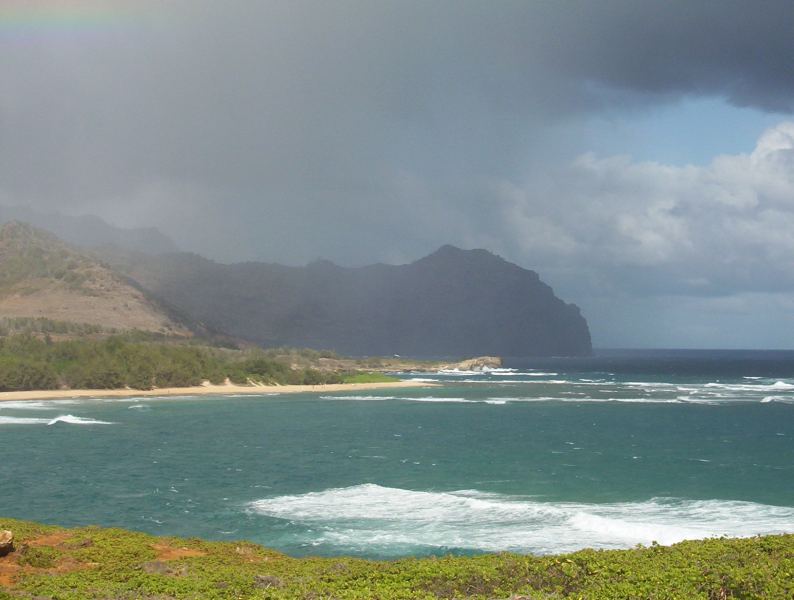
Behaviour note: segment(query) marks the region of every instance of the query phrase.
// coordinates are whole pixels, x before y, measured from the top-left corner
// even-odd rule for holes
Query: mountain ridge
[[[136,282],[128,279],[93,257],[62,241],[52,233],[18,221],[11,221],[0,226],[0,317],[7,319],[40,319],[76,325],[87,325],[106,330],[135,330],[190,338],[192,332],[186,324],[176,317],[175,312],[156,300]]]
[[[149,331],[173,335],[190,335],[195,331],[224,335],[268,347],[285,346],[329,349],[352,356],[399,355],[421,357],[490,355],[515,356],[588,355],[592,349],[588,325],[577,306],[563,302],[535,271],[526,269],[484,249],[463,249],[447,244],[425,257],[404,265],[374,264],[347,268],[322,259],[301,267],[251,261],[226,265],[193,253],[175,252],[153,254],[116,245],[79,251],[48,232],[15,221],[0,227],[0,317],[28,317]]]
[[[431,254],[406,265],[373,264],[360,267],[343,267],[322,259],[301,267],[259,262],[221,264],[194,254],[171,253],[155,257],[142,254],[115,258],[119,267],[153,293],[186,311],[189,315],[220,330],[266,346],[294,346],[332,349],[338,352],[359,356],[367,355],[456,356],[489,354],[508,356],[552,355],[586,355],[592,351],[589,329],[577,306],[561,301],[536,272],[521,267],[483,249],[465,250],[446,244]]]
[[[128,251],[135,251],[156,254],[179,251],[176,244],[164,234],[154,227],[123,228],[114,226],[94,215],[82,215],[78,216],[66,215],[56,212],[41,212],[28,207],[0,205],[0,223],[13,221],[26,223],[55,235],[60,239],[72,245],[89,249],[112,246]]]

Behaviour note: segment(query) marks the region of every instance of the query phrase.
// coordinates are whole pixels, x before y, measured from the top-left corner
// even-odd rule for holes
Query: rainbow
[[[141,6],[147,3],[133,0],[1,0],[0,5],[0,36],[15,35],[40,34],[54,32],[73,32],[110,30],[129,25],[142,15]]]

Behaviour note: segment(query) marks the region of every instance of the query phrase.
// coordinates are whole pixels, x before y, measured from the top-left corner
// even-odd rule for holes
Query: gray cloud
[[[745,168],[740,156],[698,172],[593,155],[569,159],[590,149],[577,146],[576,128],[591,115],[635,110],[688,97],[711,96],[764,111],[791,112],[794,106],[792,2],[499,2],[259,2],[187,0],[168,3],[115,1],[131,17],[108,30],[46,31],[18,37],[0,30],[0,196],[3,202],[101,215],[118,224],[161,226],[183,247],[228,260],[254,258],[301,263],[322,255],[347,264],[413,259],[445,242],[488,247],[555,277],[581,301],[614,288],[632,294],[653,294],[672,285],[682,294],[724,294],[742,290],[789,289],[792,275],[778,257],[789,248],[788,236],[779,229],[791,216],[787,208],[731,205],[730,194],[772,198],[763,181],[734,181],[734,168]],[[715,270],[703,266],[710,255],[719,259]],[[764,226],[778,232],[778,241],[770,242]],[[736,247],[724,240],[743,239]]]

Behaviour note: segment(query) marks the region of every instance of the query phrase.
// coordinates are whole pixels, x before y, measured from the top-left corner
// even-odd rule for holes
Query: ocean
[[[251,540],[293,555],[353,555],[371,558],[492,552],[559,553],[586,547],[622,548],[696,538],[794,532],[794,352],[670,351],[602,351],[583,359],[508,359],[503,369],[486,372],[403,373],[401,377],[424,380],[435,387],[348,393],[230,397],[141,398],[0,403],[0,515],[66,525],[118,526],[157,534]]]

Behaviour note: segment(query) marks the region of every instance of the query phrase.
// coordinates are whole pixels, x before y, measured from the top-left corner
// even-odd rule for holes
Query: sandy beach
[[[8,401],[84,398],[135,397],[193,396],[241,394],[260,395],[278,393],[317,393],[399,388],[432,387],[432,383],[412,381],[396,381],[398,382],[306,385],[207,385],[173,388],[158,388],[150,390],[120,389],[92,390],[81,389],[67,390],[43,390],[0,392],[0,402]]]

